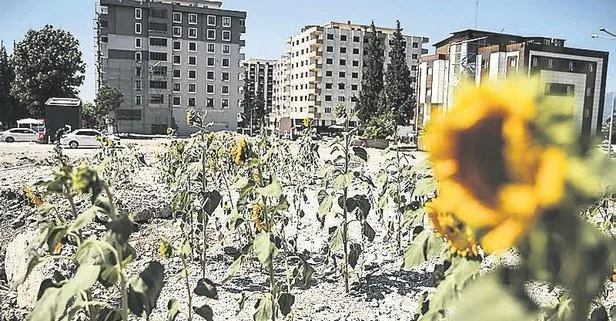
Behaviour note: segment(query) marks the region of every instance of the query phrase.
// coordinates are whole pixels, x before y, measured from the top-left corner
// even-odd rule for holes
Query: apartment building
[[[213,121],[213,130],[236,130],[241,98],[241,79],[244,41],[246,12],[222,9],[222,2],[202,0],[100,0],[95,21],[97,50],[97,88],[106,85],[120,89],[124,95],[124,101],[116,114],[117,130],[121,132],[152,134],[165,133],[168,127],[176,127],[179,135],[186,135],[196,130],[186,125],[185,114],[188,107],[207,112],[208,122]]]
[[[274,91],[274,72],[276,65],[276,60],[256,59],[250,59],[243,62],[244,69],[245,69],[243,78],[244,84],[244,90],[247,90],[252,97],[260,97],[265,104],[266,114],[267,116],[272,110]],[[251,115],[250,106],[245,105],[243,112],[244,116],[243,118],[245,127],[249,123]],[[269,117],[266,117],[266,122],[269,122]]]
[[[462,81],[469,81],[478,84],[487,80],[502,79],[515,76],[538,76],[542,81],[546,95],[552,96],[573,97],[571,108],[581,134],[585,136],[593,135],[601,130],[601,121],[604,109],[608,56],[607,52],[565,47],[565,40],[545,37],[530,37],[474,30],[462,30],[435,44],[435,54],[422,56],[420,67],[419,92],[420,118],[423,124],[429,119],[430,112],[438,108],[447,108],[451,106],[455,89]]]
[[[271,115],[273,127],[283,132],[289,131],[291,127],[301,125],[303,119],[310,118],[320,132],[335,123],[334,108],[342,102],[350,109],[354,109],[358,99],[361,84],[365,37],[371,26],[349,23],[331,22],[321,26],[312,25],[304,27],[299,33],[286,39],[287,53],[276,64],[274,108]],[[407,60],[415,88],[420,55],[427,52],[421,46],[429,40],[425,37],[405,35]],[[390,42],[393,38],[394,28],[377,27],[377,31],[383,40],[385,51],[385,67],[389,62]]]

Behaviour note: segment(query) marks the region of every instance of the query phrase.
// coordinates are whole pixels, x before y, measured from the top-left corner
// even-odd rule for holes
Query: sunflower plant
[[[567,308],[557,314],[559,320],[585,320],[589,314],[596,314],[598,310],[589,311],[611,273],[615,256],[613,241],[578,213],[600,197],[608,182],[615,182],[614,163],[596,148],[592,140],[579,136],[570,100],[542,95],[545,85],[538,79],[516,79],[484,83],[478,87],[468,85],[458,91],[453,108],[444,114],[433,118],[423,138],[438,182],[438,196],[426,205],[426,211],[436,233],[446,239],[460,257],[448,267],[433,297],[426,301],[420,318],[437,321],[453,309],[452,320],[496,320],[504,313],[511,320],[537,319],[546,313],[529,298],[525,286],[533,280],[564,287],[570,299]],[[513,246],[521,258],[519,265],[499,268],[473,281],[477,276],[478,264],[468,264],[482,255],[500,255]]]

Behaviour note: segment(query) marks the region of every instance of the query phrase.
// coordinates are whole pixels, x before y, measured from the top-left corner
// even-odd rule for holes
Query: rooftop
[[[50,106],[64,106],[77,107],[81,105],[81,100],[77,98],[49,98],[45,104],[45,105]]]
[[[173,4],[177,4],[187,6],[205,7],[212,8],[218,8],[222,7],[222,2],[220,1],[202,0],[152,0],[150,1],[155,2]]]
[[[511,34],[500,32],[489,31],[473,29],[467,29],[463,30],[452,32],[450,36],[438,42],[433,45],[435,47],[440,47],[444,45],[452,42],[456,39],[463,38],[472,39],[486,37],[494,36],[510,38],[518,38],[520,42],[528,40],[539,39],[548,39],[561,41],[564,43],[565,39],[545,37],[541,36],[526,36]]]

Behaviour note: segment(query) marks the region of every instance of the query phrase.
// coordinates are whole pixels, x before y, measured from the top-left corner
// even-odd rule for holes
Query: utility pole
[[[475,7],[475,29],[479,28],[478,27],[478,10],[479,0],[476,0]]]
[[[614,127],[614,122],[616,99],[616,92],[615,90],[612,102],[610,117],[610,122],[608,136],[608,154],[611,159],[612,156],[612,143]],[[609,36],[603,36],[595,34],[591,34],[591,38],[599,38],[611,40],[616,40],[616,34],[613,33],[607,30],[603,27],[599,27],[599,31],[604,33]]]

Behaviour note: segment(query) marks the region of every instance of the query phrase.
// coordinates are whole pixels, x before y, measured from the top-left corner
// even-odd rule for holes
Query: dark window
[[[346,86],[345,85],[344,83],[339,83],[339,87],[338,85],[339,90],[344,90]]]
[[[157,66],[152,68],[152,75],[155,76],[166,76],[167,74],[167,67],[165,66]]]
[[[166,47],[167,45],[167,39],[163,38],[150,38],[150,45],[153,46],[161,46]]]
[[[358,77],[358,73],[357,72],[353,72],[352,74],[352,78],[357,79]]]
[[[358,67],[359,65],[359,61],[357,60],[353,60],[352,64],[354,67]]]
[[[181,97],[173,97],[173,102],[172,102],[174,106],[180,106],[181,104]]]
[[[360,42],[360,37],[358,36],[354,36],[353,38],[353,42]]]
[[[108,21],[104,20],[101,20],[100,22],[100,26],[103,28],[108,28]]]
[[[173,77],[176,78],[181,78],[181,70],[177,69],[178,70],[173,70]]]
[[[330,40],[334,40],[334,35],[332,34],[327,34],[327,39]]]
[[[328,89],[332,89],[333,84],[331,83],[326,83],[325,88]]]
[[[187,50],[192,51],[196,51],[197,49],[196,42],[189,42],[189,49]]]
[[[188,98],[188,106],[191,107],[195,107],[196,105],[196,99],[197,98],[192,97]]]
[[[163,104],[164,102],[164,95],[160,94],[152,94],[154,95],[150,95],[150,103],[153,104]]]
[[[340,64],[341,66],[345,66],[346,64],[346,60],[344,59],[340,59]]]
[[[194,56],[189,56],[189,60],[188,64],[191,65],[195,65],[197,64],[196,59],[196,57]]]
[[[157,61],[167,61],[167,53],[151,52],[150,53],[150,60]]]
[[[230,59],[228,58],[223,58],[222,61],[222,67],[229,67],[230,65]]]
[[[160,23],[150,22],[148,25],[150,31],[156,31],[163,32],[167,32],[168,28],[168,25],[164,23]]]
[[[176,50],[181,50],[181,42],[179,41],[174,41],[173,44],[173,49]]]
[[[359,48],[353,48],[353,54],[359,54],[360,52]]]
[[[351,96],[353,97],[350,97],[350,101],[353,102],[357,102],[358,100],[359,99],[355,96]]]
[[[141,119],[141,110],[137,109],[133,110],[134,109],[119,109],[115,111],[115,115],[117,120],[123,120],[140,121]]]
[[[210,98],[207,98],[206,101],[206,107],[211,108],[215,107],[214,106],[214,99]]]
[[[173,63],[176,64],[180,64],[181,62],[181,56],[177,55],[174,55],[173,58]]]
[[[331,58],[327,58],[326,60],[326,64],[333,64],[333,59]]]
[[[356,84],[352,84],[351,87],[352,90],[354,91],[358,90],[358,85]]]
[[[155,89],[167,89],[167,82],[165,81],[150,81],[150,88]]]
[[[347,52],[347,48],[345,47],[340,47],[340,53],[346,53]]]
[[[206,79],[210,80],[214,80],[215,79],[215,75],[214,71],[207,71],[206,74]]]
[[[327,46],[326,51],[329,52],[333,52],[333,46]]]
[[[417,59],[418,55],[416,54],[412,54],[412,59]]]
[[[326,95],[325,97],[325,101],[332,101],[332,96],[330,95]]]
[[[340,38],[341,41],[347,41],[347,36],[345,35],[341,35]]]
[[[346,100],[344,96],[338,96],[338,101],[341,102],[345,102]]]
[[[151,8],[150,11],[150,17],[155,18],[163,18],[163,19],[167,17],[167,11],[166,9],[158,8]]]
[[[546,95],[559,96],[566,96],[573,95],[574,93],[575,86],[571,84],[548,83],[547,83],[546,84]]]
[[[339,77],[341,78],[345,78],[346,77],[346,73],[344,72],[339,72]]]
[[[326,72],[326,76],[331,77],[333,74],[334,73],[330,70],[329,70],[327,71]]]
[[[412,48],[418,48],[418,43],[417,42],[413,42],[412,44]]]
[[[188,74],[188,78],[191,79],[196,79],[196,71],[194,70],[189,70]]]

